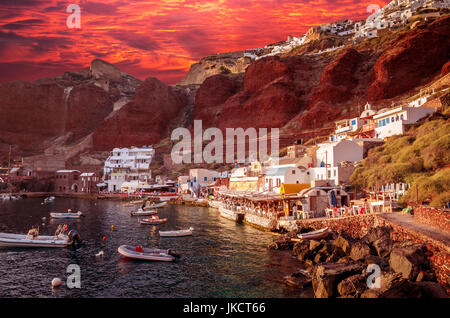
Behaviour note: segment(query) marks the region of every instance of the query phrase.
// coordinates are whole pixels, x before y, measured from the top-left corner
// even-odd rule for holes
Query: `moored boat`
[[[149,210],[143,211],[142,209],[138,209],[138,211],[134,211],[130,212],[131,216],[149,216],[157,214],[159,212],[156,210]]]
[[[189,229],[183,230],[165,231],[159,231],[160,236],[163,237],[173,237],[188,236],[193,234],[193,232],[194,228],[190,227]]]
[[[313,231],[306,233],[297,234],[297,237],[303,239],[321,239],[327,237],[329,233],[329,229],[330,228],[326,227],[315,231]]]
[[[145,210],[159,208],[163,207],[167,205],[167,202],[163,202],[159,203],[155,203],[148,205],[146,205],[143,209]]]
[[[26,234],[0,233],[0,247],[53,247],[51,248],[60,247],[66,247],[73,244],[75,242],[79,243],[81,241],[78,233],[73,230],[66,234],[64,233],[67,229],[67,225],[59,225],[56,231],[54,236],[39,236],[39,229],[32,229]]]
[[[143,260],[166,261],[174,261],[177,254],[169,250],[158,249],[144,248],[141,246],[122,245],[118,247],[118,251],[121,255],[129,258]]]
[[[238,223],[242,223],[244,219],[246,213],[238,211],[233,211],[222,206],[219,208],[220,217],[221,216],[227,219],[234,221]]]
[[[71,219],[80,218],[82,214],[81,210],[75,213],[72,213],[70,209],[66,212],[60,213],[55,212],[51,212],[50,214],[51,218],[66,219]]]
[[[44,203],[49,203],[54,202],[55,198],[54,196],[50,196],[44,199]]]
[[[157,225],[160,224],[167,222],[167,218],[160,219],[158,216],[151,216],[153,217],[139,220],[140,223],[143,224]]]

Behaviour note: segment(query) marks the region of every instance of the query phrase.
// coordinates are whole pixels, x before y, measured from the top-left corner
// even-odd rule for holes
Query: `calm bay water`
[[[64,248],[31,249],[21,248],[0,248],[0,297],[212,297],[312,297],[311,291],[296,290],[284,285],[283,277],[298,269],[298,262],[286,251],[269,251],[265,246],[275,238],[270,234],[221,218],[217,210],[205,208],[169,205],[160,210],[159,217],[168,217],[168,223],[158,226],[140,225],[137,217],[131,217],[129,213],[133,208],[117,201],[70,199],[57,198],[54,203],[42,205],[42,199],[27,199],[15,201],[0,201],[0,232],[25,233],[33,226],[39,225],[41,235],[53,235],[59,223],[67,223],[70,229],[77,229],[85,245],[78,249]],[[121,244],[140,245],[148,247],[171,248],[181,253],[181,258],[174,262],[146,262],[123,259],[116,250]],[[65,283],[68,276],[66,269],[69,264],[78,264],[81,269],[81,289],[68,289]],[[49,212],[63,212],[69,208],[82,211],[85,216],[78,220],[49,220]],[[158,229],[170,230],[191,227],[195,228],[193,237],[159,238]],[[52,290],[50,281],[55,277],[60,277],[64,283],[60,288]],[[103,250],[104,255],[101,259],[94,255]],[[45,225],[42,225],[42,217],[46,217]]]

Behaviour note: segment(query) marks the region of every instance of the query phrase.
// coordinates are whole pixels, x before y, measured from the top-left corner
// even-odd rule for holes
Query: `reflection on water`
[[[130,217],[132,207],[116,201],[99,201],[57,198],[54,203],[42,205],[40,199],[30,199],[0,202],[0,232],[25,233],[33,226],[40,226],[40,234],[52,235],[60,223],[67,223],[69,228],[78,230],[85,245],[76,250],[70,248],[40,249],[18,249],[0,248],[0,297],[311,297],[311,292],[292,289],[283,285],[283,277],[297,269],[299,263],[291,257],[290,252],[266,250],[267,243],[273,240],[273,235],[219,217],[217,210],[204,208],[170,205],[159,210],[159,217],[168,217],[168,223],[156,226],[138,224],[139,217]],[[174,262],[150,262],[122,259],[116,249],[123,244],[175,249],[181,253],[181,258]],[[81,269],[81,289],[69,289],[65,287],[66,269],[69,264],[79,264]],[[69,208],[82,211],[84,215],[80,220],[55,220],[49,218],[49,212],[63,212]],[[170,230],[186,228],[194,227],[194,236],[171,238],[159,238],[158,229]],[[62,278],[64,286],[53,291],[50,282],[55,277]],[[104,251],[104,257],[95,257],[99,251]],[[42,217],[47,217],[43,224]]]

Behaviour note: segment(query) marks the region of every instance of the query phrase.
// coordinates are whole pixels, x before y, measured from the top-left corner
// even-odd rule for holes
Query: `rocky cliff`
[[[70,138],[65,138],[65,144],[73,144],[92,133],[103,120],[113,111],[115,103],[131,98],[141,81],[127,74],[123,73],[111,64],[100,60],[94,60],[89,68],[79,71],[66,72],[64,75],[30,82],[18,81],[0,84],[0,96],[2,96],[2,102],[0,106],[0,144],[7,145],[15,145],[15,155],[27,155],[41,152],[55,141],[58,137],[70,134]]]
[[[103,121],[93,134],[93,145],[95,150],[110,150],[116,147],[128,147],[134,145],[138,146],[156,144],[162,139],[168,136],[170,124],[177,116],[179,112],[187,102],[187,97],[181,93],[154,78],[148,78],[143,83],[138,90],[132,101],[123,106],[122,108]]]
[[[344,47],[317,54],[302,46],[288,53],[251,60],[247,51],[208,56],[192,66],[185,78],[177,85],[170,87],[154,78],[148,78],[143,83],[104,61],[94,59],[89,68],[76,72],[67,72],[63,76],[32,82],[13,82],[0,85],[0,96],[4,97],[0,109],[0,150],[11,144],[23,152],[41,151],[45,141],[70,133],[67,142],[74,143],[92,133],[92,150],[101,151],[120,146],[138,146],[157,143],[169,137],[171,129],[181,126],[191,128],[194,119],[203,119],[203,128],[212,127],[224,128],[273,127],[281,128],[283,142],[290,143],[298,138],[306,139],[329,133],[334,127],[334,121],[341,118],[358,116],[363,105],[369,100],[377,108],[388,107],[413,95],[417,89],[448,71],[450,19],[448,15],[431,22],[426,21],[391,32],[385,32],[377,38],[363,40],[359,42],[347,41]],[[321,47],[322,40],[328,46],[329,38],[320,38],[306,46]]]

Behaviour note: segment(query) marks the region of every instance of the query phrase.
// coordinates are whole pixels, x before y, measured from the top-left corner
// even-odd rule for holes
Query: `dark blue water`
[[[16,201],[0,201],[0,232],[25,233],[33,226],[39,225],[41,235],[53,235],[59,223],[68,223],[70,229],[76,229],[86,245],[78,249],[64,248],[30,249],[19,248],[0,248],[0,297],[281,297],[311,297],[310,291],[299,291],[283,285],[283,277],[298,269],[299,263],[287,252],[267,250],[266,245],[275,238],[271,234],[221,218],[215,209],[169,205],[159,211],[159,217],[168,217],[168,223],[159,226],[139,225],[138,218],[129,216],[131,208],[118,201],[67,199],[57,198],[53,204],[41,205],[42,199],[27,199]],[[174,262],[151,262],[127,260],[118,255],[117,249],[121,244],[140,245],[148,247],[172,248],[181,253],[181,258]],[[66,285],[66,280],[71,273],[66,273],[68,264],[79,264],[81,271],[81,289],[69,289]],[[63,212],[69,208],[82,211],[85,216],[78,220],[49,220],[49,211]],[[159,238],[158,229],[170,230],[191,227],[195,228],[193,237]],[[51,289],[51,280],[56,277],[62,278],[63,284],[59,289]],[[103,259],[94,256],[100,251],[104,252]],[[42,225],[42,217],[47,217],[47,221]]]

